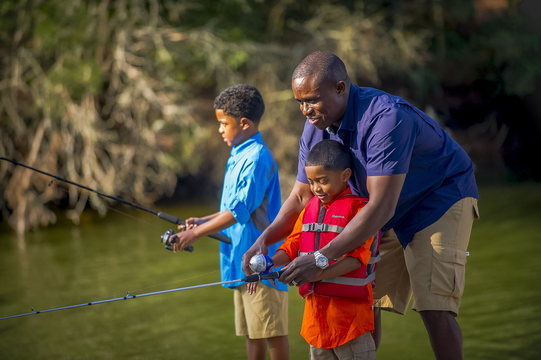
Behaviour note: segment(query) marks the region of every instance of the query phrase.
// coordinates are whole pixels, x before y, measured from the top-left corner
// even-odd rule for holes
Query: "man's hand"
[[[311,281],[316,278],[321,274],[323,270],[316,266],[314,255],[310,254],[311,255],[301,256],[296,258],[284,268],[284,271],[278,280],[283,283],[297,286],[301,286]]]
[[[242,269],[244,273],[248,276],[254,274],[254,273],[249,266],[249,263],[252,257],[258,254],[262,254],[267,255],[268,253],[268,248],[265,244],[261,237],[248,249],[248,251],[242,256]]]
[[[177,251],[183,251],[185,247],[186,247],[193,244],[194,243],[199,239],[195,233],[194,230],[187,230],[180,232],[173,235],[175,237],[173,245],[173,250],[176,254]]]
[[[308,202],[314,196],[311,192],[309,184],[306,184],[296,181],[294,186],[288,198],[284,203],[274,221],[265,230],[250,249],[245,253],[242,259],[242,269],[247,276],[254,273],[249,267],[249,261],[254,255],[261,254],[268,255],[268,246],[272,245],[286,238],[291,232],[298,217]]]

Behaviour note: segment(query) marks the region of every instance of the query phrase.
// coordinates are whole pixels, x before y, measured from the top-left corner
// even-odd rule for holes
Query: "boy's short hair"
[[[349,149],[339,142],[329,139],[325,139],[315,145],[310,151],[305,160],[305,166],[318,166],[322,165],[326,171],[342,171],[348,168],[353,169],[353,160]]]
[[[255,87],[245,84],[238,84],[227,88],[217,96],[214,102],[214,109],[222,109],[226,115],[231,116],[238,120],[244,117],[258,124],[265,111],[265,107],[263,99],[259,91]]]

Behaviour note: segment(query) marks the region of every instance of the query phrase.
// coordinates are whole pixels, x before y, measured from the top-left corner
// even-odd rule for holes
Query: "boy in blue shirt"
[[[225,174],[219,212],[200,218],[191,217],[186,220],[186,230],[176,234],[177,239],[174,245],[174,252],[179,251],[196,242],[199,238],[219,231],[232,240],[231,244],[220,242],[221,281],[240,279],[245,276],[242,270],[242,256],[253,244],[263,231],[275,218],[280,208],[281,198],[277,166],[272,153],[262,139],[258,126],[265,109],[263,100],[257,88],[244,84],[239,84],[225,89],[215,100],[214,105],[216,117],[219,123],[219,131],[227,145],[232,147]],[[246,337],[246,343],[248,359],[265,359],[268,344],[271,360],[288,359],[289,348],[287,336],[288,326],[287,285],[279,283],[273,288],[267,279],[254,295],[247,294],[246,284],[240,283],[226,284],[222,286],[234,289],[236,335]],[[269,248],[269,255],[273,255],[282,242]]]

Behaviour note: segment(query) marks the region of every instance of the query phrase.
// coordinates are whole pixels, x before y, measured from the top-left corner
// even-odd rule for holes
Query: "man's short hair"
[[[332,53],[327,51],[316,51],[304,58],[294,71],[292,77],[293,80],[310,76],[315,75],[319,81],[327,81],[332,82],[333,86],[342,80],[345,84],[349,84],[349,77],[345,65],[339,57]]]
[[[226,115],[234,117],[237,121],[244,117],[258,124],[265,111],[265,107],[263,99],[259,91],[255,87],[245,84],[238,84],[227,88],[217,96],[214,102],[214,109],[222,109]]]
[[[325,139],[315,145],[308,154],[305,160],[305,166],[323,166],[326,171],[342,171],[348,168],[353,169],[353,161],[350,150],[342,144],[340,142],[328,139]]]

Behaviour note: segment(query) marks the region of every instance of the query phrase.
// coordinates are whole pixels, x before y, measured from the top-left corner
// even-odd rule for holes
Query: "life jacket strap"
[[[333,225],[320,223],[309,223],[307,224],[303,224],[302,227],[302,231],[305,232],[326,232],[341,233],[344,229],[345,228],[337,225]]]
[[[369,264],[374,264],[382,259],[381,258],[381,257],[379,253],[378,254],[378,255],[374,257],[374,256],[371,257],[368,263]]]
[[[381,260],[381,257],[379,253],[376,257],[371,257],[368,263],[369,264],[374,264]],[[298,256],[303,256],[308,255],[314,253],[312,252],[300,252],[299,251]]]
[[[375,280],[375,273],[372,273],[365,278],[359,279],[360,278],[338,277],[330,278],[322,280],[320,281],[323,282],[332,283],[344,285],[355,286],[364,286],[370,283],[374,280]]]

